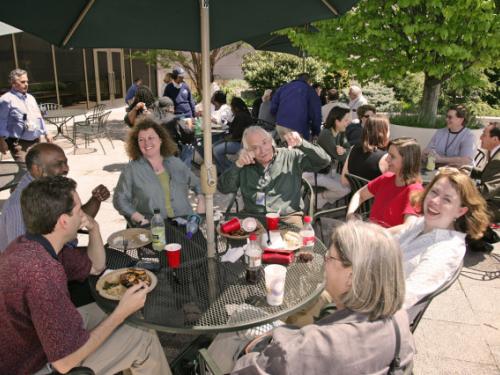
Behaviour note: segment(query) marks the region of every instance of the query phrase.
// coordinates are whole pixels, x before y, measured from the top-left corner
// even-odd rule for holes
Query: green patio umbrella
[[[205,99],[210,97],[209,56],[210,48],[216,48],[247,38],[292,26],[305,24],[315,21],[334,17],[347,12],[358,0],[176,0],[65,0],[2,0],[0,4],[0,20],[10,25],[37,36],[59,47],[74,48],[139,48],[166,49],[186,51],[197,51],[202,53],[203,113],[210,113],[210,101]],[[210,126],[209,116],[204,116],[204,135],[205,166],[208,173],[203,174],[207,185],[215,189],[216,177],[212,166]],[[209,192],[206,195],[207,211],[208,255],[213,257],[215,251],[213,213],[213,193]]]

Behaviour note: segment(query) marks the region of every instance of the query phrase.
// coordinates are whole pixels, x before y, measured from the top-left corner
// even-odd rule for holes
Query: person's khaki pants
[[[114,374],[129,369],[130,373],[137,375],[150,375],[154,374],[163,375],[170,375],[171,371],[166,359],[161,345],[155,331],[130,326],[125,323],[118,327],[98,349],[84,360],[80,365],[91,368],[98,375],[103,375]],[[85,328],[90,331],[95,327],[108,316],[94,303],[80,307],[78,310],[82,316]],[[47,374],[46,369],[43,369],[34,375]]]

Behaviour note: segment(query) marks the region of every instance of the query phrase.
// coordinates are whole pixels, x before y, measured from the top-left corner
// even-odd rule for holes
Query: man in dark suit
[[[481,138],[481,148],[487,151],[488,160],[482,171],[474,167],[471,172],[471,177],[480,180],[479,188],[481,193],[486,200],[493,216],[493,220],[498,223],[500,220],[500,124],[496,123],[490,123],[483,131]]]

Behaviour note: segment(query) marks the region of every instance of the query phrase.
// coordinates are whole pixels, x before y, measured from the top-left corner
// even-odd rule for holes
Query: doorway
[[[105,103],[111,105],[125,104],[124,99],[126,91],[125,82],[124,59],[123,49],[94,49],[93,52],[95,72],[97,101],[99,103]]]

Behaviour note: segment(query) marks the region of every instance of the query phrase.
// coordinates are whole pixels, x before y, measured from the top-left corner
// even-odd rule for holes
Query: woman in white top
[[[488,226],[489,220],[485,202],[470,178],[455,168],[445,167],[440,169],[426,189],[416,197],[415,202],[422,210],[423,216],[412,223],[390,229],[399,241],[403,254],[406,279],[406,289],[405,308],[409,308],[427,295],[435,291],[451,278],[460,265],[465,254],[465,239],[466,233],[472,238],[480,238]]]

